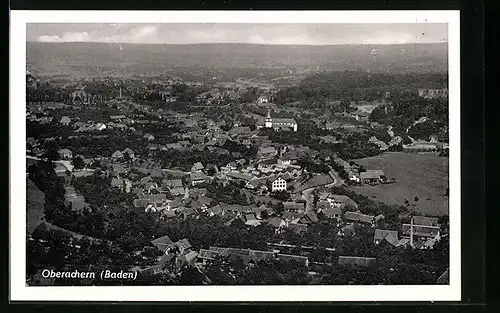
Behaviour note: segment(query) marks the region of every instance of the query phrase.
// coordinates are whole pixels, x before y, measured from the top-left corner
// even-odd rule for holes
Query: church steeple
[[[265,122],[265,127],[267,128],[271,128],[272,126],[272,121],[271,112],[269,108],[268,110]]]

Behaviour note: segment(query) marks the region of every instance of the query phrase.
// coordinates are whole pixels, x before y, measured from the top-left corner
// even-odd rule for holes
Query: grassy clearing
[[[358,164],[362,165],[367,169],[381,169],[385,171],[387,178],[396,178],[396,183],[392,184],[373,186],[353,187],[352,190],[388,204],[394,204],[403,205],[406,198],[412,204],[415,204],[416,211],[430,215],[441,215],[449,213],[449,205],[448,198],[444,194],[449,185],[449,175],[448,158],[429,155],[410,154],[395,152],[390,152],[374,157],[366,158],[355,160]],[[416,196],[420,199],[416,202],[413,200]]]
[[[27,230],[30,233],[41,223],[43,222],[44,214],[44,193],[38,189],[38,187],[29,179],[27,179],[26,192],[27,190],[26,207],[27,212],[26,216]]]
[[[310,179],[303,183],[298,186],[296,186],[294,192],[298,193],[310,188],[323,186],[334,182],[332,178],[328,175],[324,174],[320,175],[318,175],[314,176]]]

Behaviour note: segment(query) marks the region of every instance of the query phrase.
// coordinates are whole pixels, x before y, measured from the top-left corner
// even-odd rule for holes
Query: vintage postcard
[[[261,11],[211,12],[125,11],[13,11],[11,15],[11,198],[11,231],[10,264],[11,300],[144,301],[442,301],[461,300],[460,226],[460,98],[459,11]]]

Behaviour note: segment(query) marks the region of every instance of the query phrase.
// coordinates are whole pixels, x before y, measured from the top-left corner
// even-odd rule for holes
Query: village
[[[238,224],[250,231],[259,227],[271,227],[276,235],[291,232],[301,237],[316,225],[326,222],[338,229],[336,235],[348,241],[360,226],[370,230],[372,246],[386,244],[398,249],[432,249],[442,239],[443,231],[437,217],[427,217],[403,210],[390,216],[381,209],[369,208],[349,197],[351,186],[373,186],[399,183],[393,178],[386,177],[383,168],[364,168],[342,154],[342,148],[358,139],[358,133],[376,134],[356,145],[375,154],[392,151],[439,153],[448,149],[445,139],[413,140],[406,143],[387,126],[368,120],[375,107],[390,108],[390,103],[354,103],[346,110],[331,115],[311,118],[311,124],[300,124],[308,112],[304,110],[297,114],[272,104],[277,90],[242,85],[207,88],[203,84],[185,83],[192,88],[201,88],[194,98],[189,112],[178,112],[168,107],[187,95],[178,91],[179,80],[171,79],[164,85],[156,84],[151,88],[113,86],[115,94],[109,97],[87,93],[83,85],[64,96],[58,95],[62,102],[48,101],[35,97],[28,101],[26,120],[28,124],[27,153],[28,165],[43,161],[54,162],[54,170],[65,189],[65,207],[80,215],[95,211],[106,211],[106,205],[99,207],[103,200],[92,196],[92,185],[106,183],[97,187],[122,197],[118,205],[155,217],[161,224],[176,220],[194,220],[213,217],[223,219],[225,227]],[[246,266],[264,260],[294,260],[306,267],[336,263],[343,266],[369,267],[376,261],[375,257],[359,254],[316,257],[312,261],[308,248],[338,253],[334,243],[323,247],[295,244],[289,241],[267,242],[267,251],[234,246],[193,247],[191,238],[175,238],[169,233],[149,240],[150,244],[132,253],[139,255],[154,246],[158,257],[131,269],[147,275],[178,272],[185,266],[193,267],[202,273],[207,264],[219,257],[239,257]],[[304,127],[317,129],[310,137],[316,142],[293,143],[290,138],[302,136]],[[155,109],[136,100],[139,94],[141,98],[158,97],[157,102],[167,107]],[[248,90],[254,90],[250,103],[239,104],[237,100],[248,96]],[[27,74],[28,85],[37,90],[38,80]],[[443,93],[418,91],[427,97]],[[421,118],[415,125],[427,121]]]

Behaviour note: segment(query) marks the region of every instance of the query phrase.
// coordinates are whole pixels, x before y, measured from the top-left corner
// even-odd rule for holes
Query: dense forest
[[[449,109],[448,100],[444,99],[426,99],[415,96],[408,96],[404,97],[393,97],[390,105],[379,106],[372,111],[370,117],[370,121],[392,126],[394,132],[411,136],[411,138],[428,140],[431,135],[439,136],[443,141],[447,141],[448,137],[447,126],[448,128]],[[425,120],[419,123],[414,123],[423,117]]]
[[[298,85],[282,89],[275,95],[274,101],[279,104],[285,104],[300,101],[309,107],[322,107],[329,100],[370,101],[383,99],[387,92],[394,93],[402,93],[406,92],[417,93],[419,88],[427,88],[434,89],[447,88],[447,75],[438,73],[420,74],[413,73],[405,74],[370,73],[365,71],[344,71],[340,72],[331,72],[314,74],[305,78]]]

